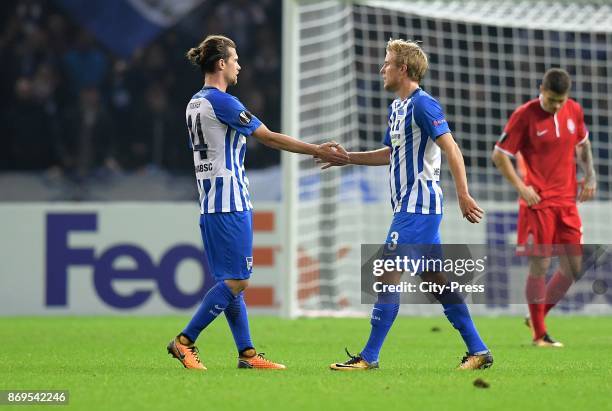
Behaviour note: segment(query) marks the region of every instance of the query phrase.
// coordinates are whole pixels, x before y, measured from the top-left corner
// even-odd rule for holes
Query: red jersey
[[[513,157],[519,152],[523,158],[526,171],[524,178],[525,185],[532,185],[542,201],[531,208],[537,209],[551,207],[575,205],[577,192],[575,146],[588,141],[588,131],[584,123],[584,116],[582,108],[576,101],[569,99],[556,114],[551,114],[542,108],[540,100],[536,98],[524,104],[516,109],[511,116],[500,139],[496,144],[495,149]]]

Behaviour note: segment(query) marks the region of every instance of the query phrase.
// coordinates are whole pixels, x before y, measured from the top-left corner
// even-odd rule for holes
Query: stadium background
[[[182,122],[185,101],[201,84],[199,72],[185,61],[184,52],[209,32],[224,33],[236,40],[242,68],[238,86],[230,90],[272,129],[283,129],[307,141],[320,142],[334,138],[350,149],[377,148],[383,131],[388,94],[382,90],[378,69],[389,36],[422,39],[433,64],[423,86],[441,99],[451,126],[464,152],[472,192],[489,213],[483,224],[467,228],[458,214],[448,170],[442,170],[446,217],[441,231],[445,242],[513,244],[517,197],[501,179],[489,160],[490,151],[509,114],[520,103],[536,96],[540,77],[548,66],[563,65],[575,77],[573,96],[584,106],[593,144],[599,187],[596,201],[581,207],[587,242],[605,243],[612,233],[605,221],[610,221],[610,83],[608,64],[612,41],[608,23],[612,14],[605,2],[534,2],[548,14],[536,15],[530,3],[426,2],[355,3],[315,2],[245,1],[192,0],[178,3],[116,0],[104,2],[22,0],[2,4],[1,64],[0,89],[5,102],[0,127],[3,149],[0,153],[0,223],[2,230],[0,314],[147,314],[190,313],[210,284],[203,261],[197,224],[196,191]],[[255,313],[289,315],[364,315],[369,308],[359,303],[359,244],[380,242],[390,219],[384,169],[346,168],[320,173],[308,157],[282,156],[250,139],[246,164],[255,206],[255,274],[246,298]],[[600,302],[586,311],[583,295],[568,301],[561,312],[609,313],[609,296],[591,296]],[[478,314],[520,314],[520,305],[499,307],[474,307]],[[522,276],[509,276],[496,287],[522,294]],[[407,306],[402,314],[438,314],[434,307]],[[598,19],[591,27],[583,23],[594,16]],[[532,10],[523,21],[512,18]],[[525,268],[513,267],[524,276]]]
[[[378,71],[389,36],[422,39],[433,64],[423,87],[439,97],[465,156],[472,192],[488,213],[482,224],[468,226],[458,213],[447,169],[441,171],[446,206],[441,238],[447,243],[492,244],[506,248],[494,270],[500,281],[490,283],[500,294],[522,296],[526,269],[514,260],[516,196],[493,167],[488,156],[509,113],[521,102],[534,97],[543,71],[553,64],[568,68],[574,79],[573,96],[584,106],[592,140],[599,187],[596,201],[580,206],[587,242],[607,244],[612,235],[610,124],[611,109],[612,8],[608,0],[421,0],[405,1],[191,0],[17,0],[0,3],[0,142],[0,383],[0,390],[69,390],[70,408],[88,410],[245,409],[450,409],[455,410],[608,409],[612,380],[612,287],[594,294],[595,278],[612,285],[610,252],[598,259],[601,277],[586,276],[553,312],[547,324],[566,348],[554,351],[531,348],[528,328],[523,325],[524,304],[471,304],[479,331],[495,355],[495,366],[485,372],[461,373],[453,369],[461,359],[461,341],[437,306],[403,305],[381,355],[381,369],[371,373],[331,373],[327,364],[344,359],[343,346],[356,353],[367,336],[369,305],[359,304],[359,244],[380,242],[390,219],[385,168],[341,168],[321,173],[307,157],[282,156],[250,139],[246,160],[255,210],[255,271],[246,296],[255,346],[289,367],[286,373],[237,371],[235,350],[225,320],[215,321],[197,341],[208,370],[205,374],[186,372],[165,351],[167,340],[185,325],[210,283],[202,257],[195,187],[183,121],[185,102],[200,85],[199,73],[185,62],[184,52],[209,32],[221,32],[237,40],[242,70],[234,93],[273,130],[281,128],[313,143],[335,138],[351,149],[377,147],[385,125],[386,103],[393,97],[382,91]],[[323,315],[343,318],[303,318]]]

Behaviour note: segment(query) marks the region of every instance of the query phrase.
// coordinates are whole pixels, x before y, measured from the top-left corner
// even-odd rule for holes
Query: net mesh
[[[441,102],[454,135],[463,150],[471,193],[489,212],[486,221],[478,226],[467,226],[457,213],[452,179],[443,161],[441,185],[445,193],[445,217],[442,228],[443,241],[453,243],[515,242],[516,194],[490,162],[491,151],[509,116],[518,105],[537,96],[543,72],[552,67],[563,67],[572,75],[572,96],[583,106],[592,144],[598,181],[597,201],[582,207],[586,241],[606,243],[612,232],[602,221],[609,221],[611,195],[611,136],[612,79],[608,62],[612,54],[612,8],[603,2],[493,1],[415,1],[411,2],[375,1],[349,3],[297,1],[299,43],[297,92],[299,98],[297,135],[303,140],[318,143],[332,139],[339,141],[349,150],[379,149],[386,125],[387,107],[394,97],[384,90],[379,72],[389,38],[406,38],[420,41],[430,60],[430,68],[421,86]],[[359,244],[384,242],[391,217],[386,167],[351,167],[335,168],[321,173],[311,159],[302,157],[299,161],[297,184],[299,193],[295,226],[298,251],[298,306],[302,314],[330,309],[351,312],[369,309],[360,305],[359,276]]]

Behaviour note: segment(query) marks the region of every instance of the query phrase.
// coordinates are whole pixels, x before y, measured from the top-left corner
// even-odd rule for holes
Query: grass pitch
[[[530,409],[549,410],[612,409],[612,318],[554,317],[548,320],[550,332],[567,346],[562,349],[538,349],[531,346],[529,332],[520,318],[476,318],[477,327],[495,355],[494,367],[486,371],[460,372],[454,369],[463,354],[463,343],[444,317],[426,318],[399,317],[390,333],[381,355],[381,369],[368,372],[343,373],[328,370],[329,363],[345,360],[344,346],[357,353],[366,341],[369,330],[368,319],[300,319],[295,321],[264,317],[251,317],[252,332],[257,349],[288,366],[286,371],[238,370],[233,339],[224,318],[215,321],[198,340],[202,358],[209,371],[199,372],[186,370],[166,353],[166,344],[190,319],[184,317],[70,317],[0,318],[0,389],[69,389],[71,403],[64,408],[88,410],[171,410],[204,409],[217,411],[238,409],[242,410],[309,409],[313,410],[412,409],[466,410],[489,409],[503,410]],[[473,381],[480,378],[490,385],[489,389],[475,387]]]

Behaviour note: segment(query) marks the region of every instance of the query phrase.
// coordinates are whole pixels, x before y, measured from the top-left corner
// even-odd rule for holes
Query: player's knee
[[[245,280],[225,280],[226,285],[228,286],[234,295],[238,295],[239,293],[243,291],[247,288],[249,284],[249,280],[243,279]]]
[[[561,274],[570,279],[574,281],[580,278],[581,267],[579,266],[564,266],[560,265],[559,270]]]
[[[570,257],[560,258],[559,270],[561,273],[563,275],[574,280],[580,278],[580,273],[582,269],[582,262],[580,257],[575,257],[574,256]]]
[[[397,305],[400,303],[400,294],[396,292],[380,292],[382,293],[378,293],[377,298],[376,304],[379,305],[387,306],[388,305],[392,306]]]
[[[529,262],[530,270],[530,275],[538,277],[545,276],[551,264],[551,258],[547,257],[532,257]]]
[[[433,292],[431,293],[438,302],[444,306],[464,304],[464,300],[461,294],[455,291],[451,291],[451,285],[446,283],[443,290],[441,293],[437,292]]]

